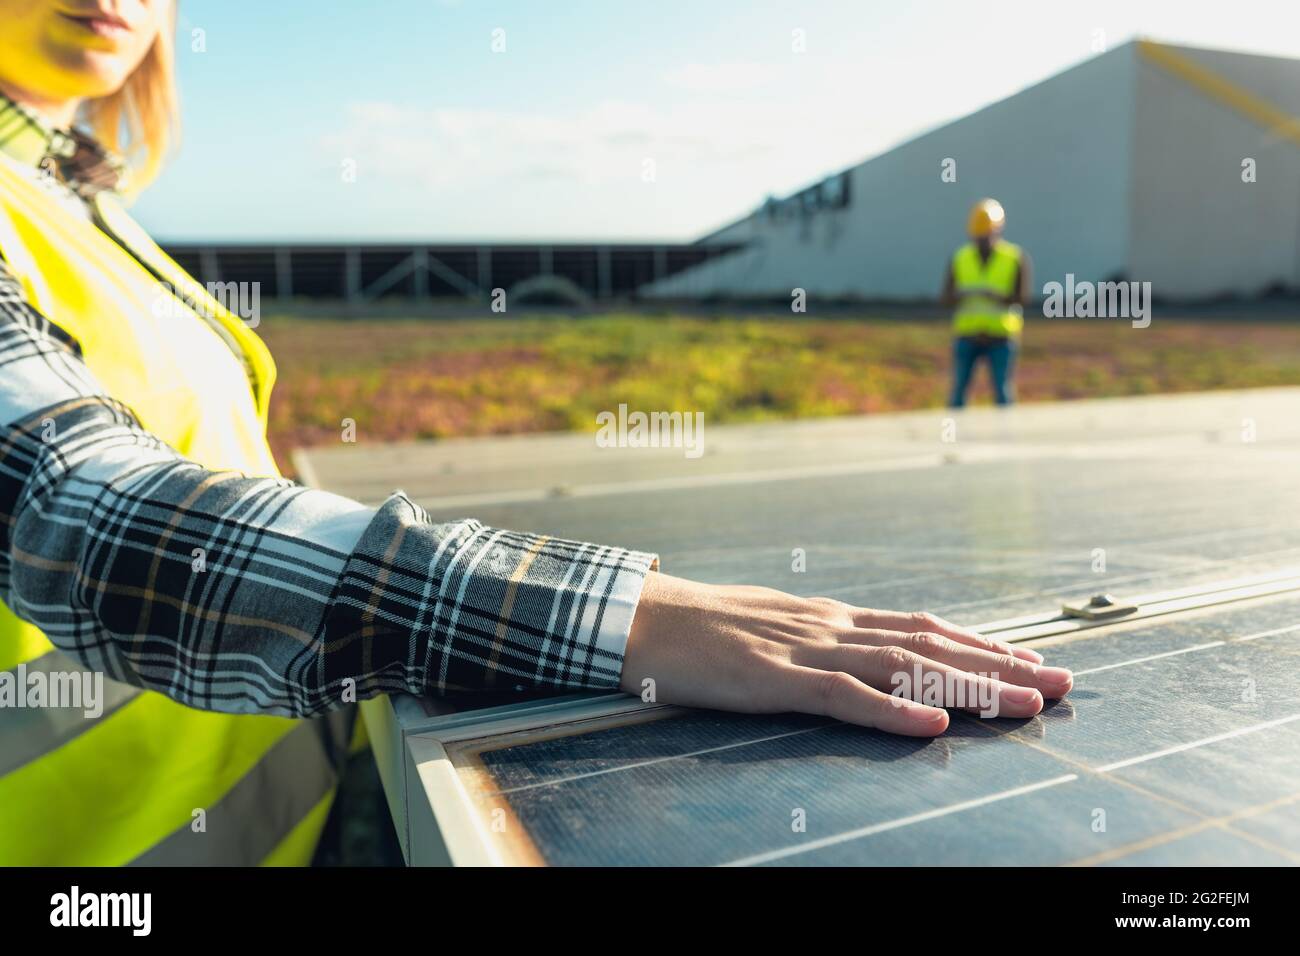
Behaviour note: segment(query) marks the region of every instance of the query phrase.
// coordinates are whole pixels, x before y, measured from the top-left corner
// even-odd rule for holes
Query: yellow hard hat
[[[971,211],[968,222],[968,233],[973,238],[980,238],[987,237],[1001,230],[1005,224],[1005,213],[1000,203],[996,199],[987,198],[981,200],[974,205]]]

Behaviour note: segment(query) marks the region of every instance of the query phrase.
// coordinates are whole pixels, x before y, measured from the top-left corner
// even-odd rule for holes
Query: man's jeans
[[[1012,380],[1017,344],[1014,339],[981,336],[977,337],[959,337],[954,340],[953,357],[953,383],[949,406],[955,408],[963,407],[975,365],[981,357],[986,358],[997,404],[1006,405],[1014,402],[1014,384]]]

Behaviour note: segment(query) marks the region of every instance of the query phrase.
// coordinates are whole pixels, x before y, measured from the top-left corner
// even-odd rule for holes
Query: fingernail
[[[1040,653],[1028,648],[1017,648],[1013,653],[1036,664],[1040,664],[1044,661],[1044,657]]]
[[[906,712],[909,718],[919,723],[926,724],[934,723],[943,719],[945,715],[945,711],[940,708],[932,708],[917,704],[907,708]]]
[[[1040,696],[1035,688],[1016,687],[1005,690],[1002,695],[1006,701],[1017,704],[1028,704],[1033,702]]]
[[[1043,682],[1054,686],[1064,684],[1072,680],[1072,672],[1068,669],[1056,667],[1041,667],[1037,669],[1036,674]]]

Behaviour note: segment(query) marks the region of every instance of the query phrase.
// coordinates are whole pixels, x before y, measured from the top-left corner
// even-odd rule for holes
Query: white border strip
[[[1119,668],[1180,655],[1205,649],[1223,646],[1228,642],[1220,640],[1166,652],[1109,664],[1090,669],[1073,671],[1073,676],[1077,677],[1094,674]]]
[[[1223,733],[1199,740],[1163,749],[1155,752],[1126,759],[1091,769],[1098,773],[1109,773],[1115,770],[1157,759],[1174,754],[1194,749],[1214,743],[1254,733],[1263,730],[1300,720],[1300,714],[1294,714],[1289,716]]]
[[[1078,774],[1068,774],[1047,780],[901,818],[849,831],[796,846],[754,855],[721,865],[731,867],[759,865],[781,859],[848,842],[879,833],[904,827],[997,802],[1077,780]]]
[[[600,770],[560,777],[492,792],[484,796],[502,796],[543,787],[555,786],[627,770],[633,770],[681,759],[685,759],[773,741],[801,735],[840,725],[837,720],[819,725],[753,739],[749,738],[712,747],[609,767]]]

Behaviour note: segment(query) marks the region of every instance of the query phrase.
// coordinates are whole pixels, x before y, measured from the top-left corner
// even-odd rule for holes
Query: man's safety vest
[[[355,717],[353,707],[318,720],[205,712],[105,678],[102,716],[88,719],[79,708],[0,708],[0,865],[235,864],[304,864],[310,861],[330,806]],[[268,351],[256,334],[165,255],[106,192],[94,201],[94,224],[62,206],[9,157],[0,156],[0,253],[36,308],[80,343],[85,363],[110,395],[129,406],[145,428],[205,467],[266,476],[278,473],[265,438],[268,401],[276,370]],[[85,670],[0,602],[0,671],[79,672]]]
[[[1015,291],[1021,259],[1020,247],[998,239],[994,244],[987,262],[982,259],[974,242],[964,245],[954,255],[951,266],[954,287],[958,302],[953,322],[953,334],[960,337],[984,335],[1009,339],[1019,335],[1024,325],[1020,306],[1007,306],[996,298],[1012,295]]]

